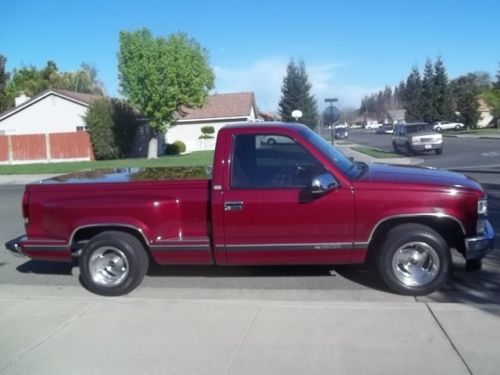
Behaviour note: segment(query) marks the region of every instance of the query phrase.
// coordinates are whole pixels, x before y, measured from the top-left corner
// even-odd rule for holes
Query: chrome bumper
[[[25,235],[18,237],[5,243],[5,247],[13,254],[16,256],[20,257],[25,255],[22,250],[21,246],[18,244],[22,241],[27,239],[28,238]]]
[[[466,250],[465,257],[468,260],[481,259],[486,256],[489,252],[493,250],[494,238],[495,234],[493,228],[487,220],[485,227],[486,227],[485,234],[482,236],[470,237],[465,239]]]

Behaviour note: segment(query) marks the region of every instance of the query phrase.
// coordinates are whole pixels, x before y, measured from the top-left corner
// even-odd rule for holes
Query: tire
[[[458,125],[456,125],[455,127],[455,131],[456,129],[457,131],[461,129],[462,128]]]
[[[132,235],[128,233],[117,231],[108,231],[97,235],[87,242],[83,250],[79,260],[80,272],[80,278],[83,286],[92,292],[104,296],[121,296],[129,293],[137,287],[142,281],[149,267],[149,259],[144,247],[138,239]]]
[[[394,153],[400,154],[399,153],[399,149],[396,143],[394,141],[392,144]]]
[[[443,152],[443,148],[437,148],[439,149],[435,149],[435,154],[437,155],[441,155]]]
[[[389,231],[379,250],[377,265],[381,277],[388,287],[399,294],[416,296],[429,294],[439,289],[448,280],[451,267],[451,256],[448,245],[438,233],[428,226],[410,223],[396,226]]]
[[[410,145],[407,143],[406,142],[404,152],[405,156],[412,156],[413,154],[413,152]]]
[[[267,140],[267,144],[270,145],[274,145],[276,144],[276,140],[274,138],[270,138]]]
[[[436,131],[439,132],[443,131],[442,130],[441,127],[436,127]]]

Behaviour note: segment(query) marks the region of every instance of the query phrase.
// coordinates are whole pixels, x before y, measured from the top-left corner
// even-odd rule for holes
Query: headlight
[[[482,215],[486,216],[487,214],[487,199],[485,198],[478,200],[477,205],[477,211],[478,215]]]

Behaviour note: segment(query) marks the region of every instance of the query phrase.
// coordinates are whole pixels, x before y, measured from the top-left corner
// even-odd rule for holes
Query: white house
[[[24,96],[17,98],[15,107],[0,115],[0,134],[11,135],[53,133],[59,133],[85,131],[85,126],[83,118],[89,105],[92,101],[102,97],[101,96],[79,93],[55,89],[50,89],[32,98]]]
[[[482,128],[487,127],[493,122],[494,118],[491,112],[491,110],[490,106],[486,103],[484,99],[480,98],[478,100],[479,104],[479,108],[478,110],[480,114],[480,117],[478,122],[477,125],[478,128]]]
[[[242,93],[215,94],[208,97],[207,104],[198,109],[183,109],[185,115],[168,128],[166,136],[166,143],[172,143],[179,140],[185,143],[188,152],[206,149],[214,149],[215,145],[215,139],[220,128],[226,125],[241,122],[251,122],[257,120],[257,108],[255,102],[255,97],[253,92],[245,92]],[[213,139],[199,139],[202,134],[201,129],[206,126],[212,126],[215,131]]]

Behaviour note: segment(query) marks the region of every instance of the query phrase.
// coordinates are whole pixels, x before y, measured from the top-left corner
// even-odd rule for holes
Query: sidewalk
[[[395,296],[387,302],[358,302],[340,293],[338,302],[290,301],[228,298],[200,299],[182,299],[183,289],[177,290],[177,298],[168,297],[162,288],[140,288],[130,296],[115,298],[104,298],[93,295],[78,287],[45,287],[0,285],[0,374],[13,374],[217,374],[298,374],[497,374],[500,363],[498,352],[500,345],[500,306],[421,303],[412,298]]]

